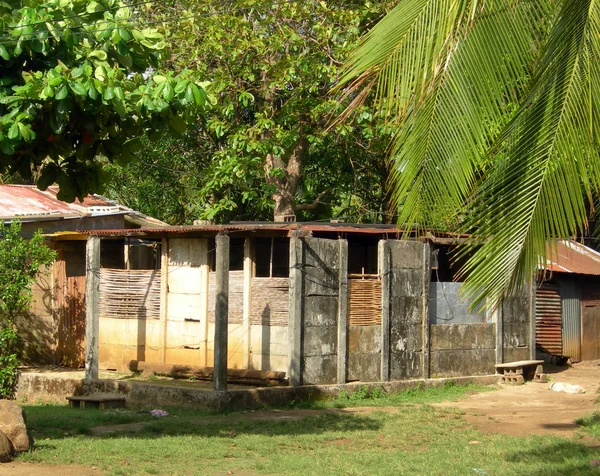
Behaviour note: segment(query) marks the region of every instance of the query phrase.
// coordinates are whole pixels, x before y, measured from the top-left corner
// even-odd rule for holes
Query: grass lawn
[[[247,414],[211,415],[187,409],[168,408],[170,416],[158,419],[134,410],[106,411],[73,409],[62,406],[24,405],[36,442],[34,450],[19,457],[24,461],[95,466],[113,475],[129,474],[204,475],[218,474],[363,475],[403,474],[412,475],[442,474],[449,475],[490,474],[555,475],[596,474],[600,472],[590,467],[590,460],[600,459],[600,452],[577,441],[551,437],[511,437],[503,435],[484,435],[467,425],[458,411],[434,408],[430,403],[461,397],[465,392],[484,391],[481,387],[452,387],[409,391],[390,396],[358,392],[352,397],[343,396],[334,401],[311,405],[324,411],[299,419],[262,421],[249,419]],[[92,428],[102,425],[132,424],[137,423],[135,431],[94,436]],[[326,408],[367,405],[379,407],[368,413],[330,413]],[[600,436],[600,418],[590,417],[581,422],[590,433]]]

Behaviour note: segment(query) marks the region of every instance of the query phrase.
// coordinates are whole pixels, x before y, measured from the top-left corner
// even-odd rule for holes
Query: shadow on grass
[[[288,418],[275,415],[272,419],[245,419],[243,413],[237,414],[230,419],[220,414],[210,414],[181,409],[169,409],[169,416],[157,418],[146,413],[140,414],[134,411],[102,411],[93,409],[83,410],[64,407],[23,406],[27,416],[28,425],[33,432],[34,439],[59,439],[75,437],[82,437],[99,439],[122,438],[157,438],[167,436],[191,435],[204,437],[229,438],[246,434],[270,436],[317,434],[335,431],[352,431],[377,430],[382,427],[382,422],[372,416],[338,413],[327,413],[306,415]],[[93,428],[103,427],[103,434],[95,434]]]
[[[564,440],[564,441],[545,444],[542,442],[534,449],[523,451],[517,451],[509,454],[506,458],[507,461],[516,463],[525,462],[532,466],[538,465],[543,468],[538,471],[528,471],[527,475],[534,476],[546,476],[576,474],[598,474],[598,469],[590,467],[590,462],[600,459],[600,455],[597,448],[589,448],[579,442],[575,441]]]

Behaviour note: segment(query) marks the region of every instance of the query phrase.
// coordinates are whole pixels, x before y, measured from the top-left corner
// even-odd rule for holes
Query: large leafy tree
[[[71,201],[88,193],[101,191],[104,174],[97,158],[102,157],[123,163],[130,161],[141,146],[139,138],[145,134],[153,134],[167,129],[174,133],[183,133],[188,115],[206,104],[206,95],[201,86],[192,80],[188,73],[160,75],[157,71],[165,52],[166,44],[162,35],[155,30],[145,27],[132,5],[120,0],[8,0],[0,2],[0,175],[18,174],[25,178],[33,177],[42,189],[55,182],[60,186],[59,198]]]
[[[153,5],[144,14],[149,22],[161,22],[165,37],[171,42],[170,68],[175,72],[187,67],[200,77],[212,80],[209,91],[215,96],[216,104],[189,132],[184,140],[159,144],[154,153],[151,145],[145,152],[143,164],[132,164],[122,175],[115,170],[114,181],[136,183],[136,189],[120,190],[111,184],[111,192],[133,203],[145,202],[138,197],[150,195],[153,173],[182,180],[169,189],[170,210],[178,210],[177,222],[200,218],[222,221],[233,219],[267,219],[275,215],[298,215],[298,219],[335,217],[376,221],[387,214],[385,184],[386,177],[384,127],[375,125],[369,108],[365,106],[352,122],[327,129],[330,119],[341,112],[337,98],[328,94],[337,79],[339,68],[366,28],[382,16],[390,2],[341,1],[334,3],[309,0],[304,2],[266,2],[262,0],[242,0],[229,2],[210,0],[205,2],[180,3]],[[170,21],[176,15],[181,21]]]
[[[591,206],[600,189],[600,161],[598,157],[600,86],[600,2],[596,0],[402,0],[364,39],[345,66],[343,82],[351,91],[377,90],[378,105],[397,132],[392,145],[394,195],[401,224],[429,227],[436,212],[455,213],[473,236],[467,249],[470,257],[463,270],[467,277],[466,290],[494,302],[531,277],[553,249],[547,242],[579,235],[585,230]]]

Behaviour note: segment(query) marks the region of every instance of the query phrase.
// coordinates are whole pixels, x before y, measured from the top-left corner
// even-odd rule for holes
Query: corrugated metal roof
[[[548,254],[545,269],[551,271],[556,272],[571,273],[587,275],[600,275],[600,254],[594,250],[574,241],[569,241],[563,240],[557,242],[555,247],[549,245],[547,253]]]
[[[164,222],[145,215],[98,195],[89,195],[82,201],[77,200],[70,204],[57,199],[58,187],[53,186],[44,191],[39,190],[36,186],[24,185],[0,185],[0,220],[11,220],[16,218],[26,221],[37,221],[111,215],[119,214],[126,215],[130,221],[147,226],[165,226]]]
[[[242,232],[250,233],[263,232],[285,233],[296,232],[301,234],[324,233],[347,234],[364,234],[384,236],[399,238],[402,233],[395,225],[363,224],[302,222],[286,223],[262,222],[242,222],[222,225],[214,224],[158,227],[144,227],[136,229],[91,230],[83,233],[93,235],[116,236],[166,234],[209,234],[223,232],[231,233]],[[443,234],[435,236],[428,234],[427,239],[446,244],[456,243],[465,236],[450,234]]]

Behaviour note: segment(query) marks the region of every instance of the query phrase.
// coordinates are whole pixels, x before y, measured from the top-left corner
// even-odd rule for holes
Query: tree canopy
[[[319,1],[267,3],[262,0],[243,0],[232,2],[211,0],[201,3],[191,2],[184,8],[178,3],[151,6],[144,14],[148,21],[159,23],[170,43],[171,54],[169,66],[175,72],[187,67],[199,78],[210,78],[211,84],[207,88],[217,102],[188,132],[183,140],[163,142],[145,149],[141,164],[132,164],[122,173],[114,166],[110,193],[123,199],[131,206],[145,205],[140,198],[168,194],[169,212],[177,210],[176,222],[199,218],[223,221],[234,219],[272,219],[273,215],[298,215],[298,219],[339,217],[359,221],[380,221],[388,216],[386,188],[387,171],[384,152],[388,139],[384,124],[377,125],[367,104],[351,122],[328,129],[331,119],[342,111],[339,98],[329,94],[337,79],[339,68],[364,31],[383,15],[392,2],[345,1],[334,4]],[[170,191],[151,189],[161,172],[166,177],[172,177]],[[138,184],[136,190],[121,188],[125,182]],[[182,17],[178,22],[166,21],[175,16]]]
[[[112,162],[127,163],[141,147],[140,136],[154,134],[166,129],[175,134],[183,133],[189,115],[206,105],[207,97],[197,75],[193,77],[187,72],[160,74],[158,69],[165,55],[167,45],[162,35],[154,29],[145,28],[133,6],[121,0],[10,0],[0,2],[0,174],[17,172],[24,178],[33,177],[42,190],[54,182],[60,186],[59,198],[69,201],[102,190],[105,174],[97,158],[103,156]]]
[[[432,213],[444,209],[461,216],[462,230],[473,234],[466,251],[471,255],[464,268],[467,292],[494,302],[529,279],[545,262],[554,240],[583,234],[594,199],[600,190],[600,162],[598,158],[598,108],[600,100],[600,2],[593,0],[495,1],[469,0],[455,1],[404,0],[367,34],[345,66],[343,83],[353,91],[376,89],[379,107],[396,131],[392,150],[394,195],[401,224],[430,226]]]

